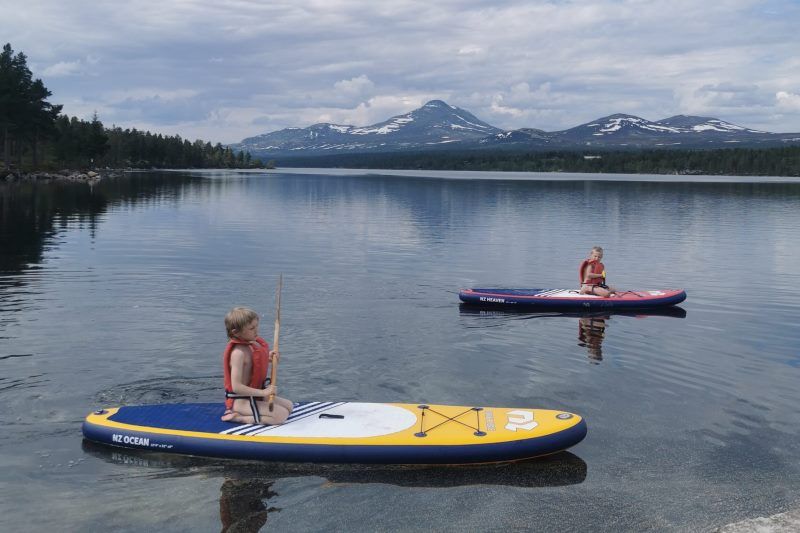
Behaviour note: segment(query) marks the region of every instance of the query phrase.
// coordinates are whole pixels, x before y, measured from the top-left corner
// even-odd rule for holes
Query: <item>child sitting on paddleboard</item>
[[[603,297],[608,297],[616,293],[615,289],[606,285],[605,267],[601,261],[603,256],[603,251],[602,247],[596,246],[591,249],[589,258],[583,261],[579,270],[579,274],[581,285],[580,290],[580,294],[592,294]]]
[[[285,421],[291,412],[293,405],[292,401],[276,396],[276,386],[267,383],[270,363],[279,359],[279,351],[270,351],[267,342],[258,335],[259,317],[253,310],[237,306],[226,314],[224,321],[229,341],[223,354],[224,378],[226,397],[226,410],[221,420],[239,423],[279,424]],[[268,397],[273,393],[273,411],[269,410]]]

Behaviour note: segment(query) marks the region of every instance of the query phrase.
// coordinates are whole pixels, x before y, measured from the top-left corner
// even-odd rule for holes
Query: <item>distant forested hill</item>
[[[680,174],[775,176],[800,176],[800,145],[791,147],[756,149],[731,148],[708,150],[684,150],[666,149],[583,152],[579,151],[519,152],[499,151],[493,152],[483,151],[347,154],[277,160],[277,166],[288,166],[403,169],[497,171],[623,173]]]

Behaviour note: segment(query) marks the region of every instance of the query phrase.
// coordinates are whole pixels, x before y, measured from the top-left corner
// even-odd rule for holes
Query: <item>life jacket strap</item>
[[[225,393],[225,399],[245,399],[249,400],[250,405],[253,415],[255,424],[260,424],[260,412],[258,408],[257,402],[257,398],[264,398],[259,396],[259,397],[247,395],[242,395],[236,394],[230,391],[226,390]],[[271,382],[270,378],[267,378],[264,383],[264,387],[268,386]]]

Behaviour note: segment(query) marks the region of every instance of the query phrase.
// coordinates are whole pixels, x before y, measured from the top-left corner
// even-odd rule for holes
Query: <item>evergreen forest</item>
[[[243,152],[237,153],[219,143],[215,145],[199,140],[191,142],[177,135],[170,136],[117,127],[106,128],[95,114],[90,121],[61,115],[62,106],[47,101],[52,95],[40,79],[35,79],[27,64],[27,57],[21,52],[15,54],[10,44],[5,44],[0,55],[0,169],[39,170],[112,167],[152,168],[246,168],[262,166],[262,162]]]
[[[278,160],[278,164],[282,166],[440,170],[605,173],[709,175],[790,176],[800,176],[800,145],[775,148],[736,148],[693,150],[668,149],[601,151],[584,152],[576,151],[446,151],[407,153],[347,154]]]

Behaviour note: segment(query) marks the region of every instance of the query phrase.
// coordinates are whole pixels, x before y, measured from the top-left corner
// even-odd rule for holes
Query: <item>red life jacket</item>
[[[238,345],[247,345],[250,347],[252,359],[252,366],[250,380],[247,385],[252,388],[259,389],[263,389],[268,375],[270,359],[268,343],[262,337],[257,337],[255,346],[249,342],[236,339],[230,339],[224,351],[223,356],[224,385],[227,393],[233,393],[231,377],[230,360],[233,349]],[[226,409],[232,409],[234,400],[233,398],[226,398]]]
[[[579,271],[579,280],[581,284],[596,285],[601,283],[605,283],[605,277],[601,278],[591,277],[588,281],[584,281],[585,271],[587,265],[591,266],[590,273],[597,274],[603,274],[605,269],[603,263],[596,260],[587,259],[582,262]]]

